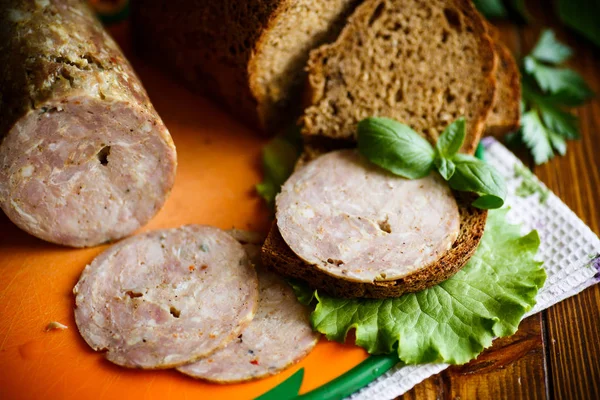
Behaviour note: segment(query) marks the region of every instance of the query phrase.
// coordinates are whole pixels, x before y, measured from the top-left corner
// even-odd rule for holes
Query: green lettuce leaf
[[[506,209],[490,211],[484,235],[477,251],[465,267],[454,276],[443,283],[417,293],[407,294],[395,299],[341,299],[315,292],[316,306],[311,316],[313,327],[331,340],[344,342],[349,331],[355,328],[356,344],[364,348],[370,353],[389,353],[396,350],[401,361],[410,364],[433,362],[465,363],[474,358],[485,348],[491,345],[493,338],[511,335],[516,331],[523,316],[535,303],[535,296],[547,278],[542,263],[534,260],[540,242],[536,230],[522,237],[519,225],[510,225],[505,221]],[[294,288],[305,299],[312,297],[312,290],[299,288]]]

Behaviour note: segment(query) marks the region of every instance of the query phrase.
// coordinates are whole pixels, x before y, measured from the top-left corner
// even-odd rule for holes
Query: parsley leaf
[[[532,57],[538,60],[554,64],[558,64],[563,62],[570,58],[573,54],[571,49],[557,40],[553,31],[548,29],[547,29],[542,32],[538,41],[531,53]]]
[[[555,96],[555,100],[559,100],[568,105],[580,105],[593,96],[594,94],[582,77],[576,72],[571,69],[550,67],[543,64],[531,55],[524,58],[524,65],[525,71],[534,77],[542,91],[551,93]]]
[[[523,141],[531,151],[536,164],[542,164],[546,162],[554,156],[548,132],[539,117],[537,110],[530,110],[523,115],[521,119],[521,132]]]
[[[488,19],[505,18],[513,15],[519,17],[525,21],[529,21],[531,17],[526,8],[525,0],[512,0],[508,1],[498,0],[473,0],[474,5],[479,11],[482,14]]]
[[[592,41],[595,45],[600,47],[600,25],[598,22],[598,16],[600,16],[600,2],[587,0],[557,0],[557,12],[561,20],[567,25]]]
[[[522,111],[521,128],[517,137],[511,139],[520,139],[531,151],[536,164],[542,164],[553,158],[555,151],[561,155],[566,154],[566,139],[579,139],[578,121],[575,115],[564,109],[564,107],[580,105],[591,98],[594,94],[582,77],[574,71],[569,69],[556,67],[557,64],[566,60],[572,55],[572,51],[565,45],[557,41],[554,33],[550,30],[545,30],[530,55],[526,56],[523,61],[522,86],[523,107]]]
[[[478,10],[487,18],[505,18],[508,14],[506,8],[501,0],[472,0]]]
[[[578,120],[576,116],[560,109],[552,104],[539,100],[537,105],[541,113],[542,119],[545,125],[551,130],[563,136],[567,139],[579,139],[580,135],[578,129]]]

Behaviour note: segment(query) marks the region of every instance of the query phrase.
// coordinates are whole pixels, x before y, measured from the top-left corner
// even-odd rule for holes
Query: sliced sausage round
[[[75,319],[81,335],[94,350],[106,351],[106,358],[113,363],[127,367],[151,369],[172,367],[191,362],[218,349],[237,337],[252,319],[258,300],[258,282],[256,273],[240,243],[223,231],[213,227],[190,225],[175,229],[150,232],[127,239],[109,248],[85,268],[74,290],[76,304]]]
[[[8,0],[3,2],[0,14],[0,156],[0,207],[15,224],[27,232],[47,241],[76,247],[91,246],[121,238],[130,234],[151,219],[163,205],[173,185],[177,161],[175,147],[167,129],[156,112],[138,78],[116,44],[105,31],[84,2],[72,0],[54,1],[34,1]]]
[[[259,295],[258,308],[254,319],[236,339],[225,347],[191,364],[178,367],[178,371],[190,376],[216,382],[227,383],[251,380],[277,373],[306,356],[317,343],[319,335],[313,331],[310,324],[308,308],[299,303],[292,289],[280,276],[265,269],[258,264],[260,256],[260,244],[254,241],[254,237],[236,231],[231,233],[243,241],[245,249],[257,265],[259,285]]]
[[[460,218],[457,203],[447,183],[435,172],[422,179],[410,180],[394,175],[369,162],[355,150],[341,150],[328,153],[315,159],[293,173],[283,186],[281,192],[276,199],[276,212],[277,226],[285,242],[296,255],[306,262],[333,276],[356,282],[372,282],[376,280],[393,280],[401,278],[435,261],[452,246],[458,235],[460,224]]]

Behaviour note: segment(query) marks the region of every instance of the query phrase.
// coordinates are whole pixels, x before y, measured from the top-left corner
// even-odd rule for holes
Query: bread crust
[[[498,84],[498,89],[492,110],[486,122],[484,136],[492,136],[500,138],[506,134],[514,131],[518,129],[520,125],[520,107],[521,91],[520,74],[518,66],[510,51],[500,40],[496,29],[492,27],[494,39],[494,46],[498,59],[498,65],[496,73],[496,77]]]

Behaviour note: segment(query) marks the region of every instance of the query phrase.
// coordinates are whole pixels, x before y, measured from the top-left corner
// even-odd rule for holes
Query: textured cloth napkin
[[[582,291],[586,288],[600,282],[600,239],[556,196],[552,193],[534,176],[524,177],[514,172],[525,167],[516,156],[498,142],[491,138],[485,138],[482,142],[485,148],[485,160],[497,170],[506,180],[508,192],[506,203],[511,209],[507,218],[513,223],[522,223],[524,234],[534,228],[538,231],[541,241],[537,259],[543,261],[548,276],[544,286],[538,293],[536,305],[525,317],[536,313]],[[425,364],[427,365],[395,367],[369,385],[350,396],[351,400],[366,399],[391,399],[403,394],[425,379],[447,368],[449,364]],[[537,188],[537,192],[524,198],[517,195],[517,190],[522,184],[523,179],[527,180]]]

